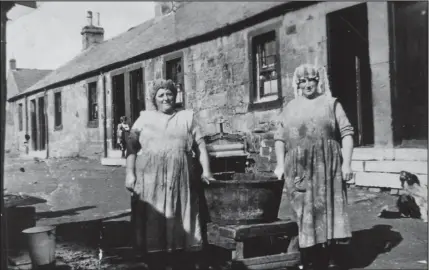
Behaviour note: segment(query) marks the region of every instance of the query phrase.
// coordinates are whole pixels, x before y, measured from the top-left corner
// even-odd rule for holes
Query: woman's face
[[[160,111],[164,113],[168,113],[172,111],[174,109],[175,97],[172,91],[168,89],[160,88],[157,92],[155,96],[155,102],[157,106],[157,110]]]
[[[317,92],[317,87],[318,83],[317,79],[304,77],[299,80],[299,85],[298,83],[299,88],[302,92],[303,96],[307,97],[308,98],[312,98],[316,96]]]

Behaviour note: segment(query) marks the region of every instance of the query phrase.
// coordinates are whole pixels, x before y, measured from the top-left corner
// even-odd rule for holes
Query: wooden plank
[[[209,244],[224,248],[224,249],[231,250],[235,250],[236,248],[236,244],[237,244],[233,239],[220,236],[216,237],[210,236],[208,236],[208,242]]]
[[[273,255],[256,257],[236,260],[232,261],[233,269],[275,269],[285,267],[290,267],[298,265],[300,261],[300,255],[299,251],[294,253],[286,253]]]
[[[219,235],[218,225],[214,223],[210,223],[208,224],[207,225],[207,239],[209,243],[209,244],[221,247],[230,250],[235,250],[236,246],[236,242],[233,239],[224,237]]]
[[[290,236],[294,236],[298,234],[298,230],[296,222],[289,220],[283,220],[274,222],[262,224],[242,225],[237,225],[219,226],[218,230],[221,236],[234,239],[238,241],[253,237],[277,235],[282,234]]]

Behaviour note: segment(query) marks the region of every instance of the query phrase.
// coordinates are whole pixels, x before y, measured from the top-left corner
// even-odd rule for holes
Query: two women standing
[[[316,260],[314,254],[322,254],[326,251],[335,251],[338,242],[345,241],[351,237],[351,230],[346,209],[345,182],[352,178],[351,161],[353,146],[353,129],[348,120],[340,103],[330,95],[328,79],[324,70],[311,65],[302,65],[296,69],[293,80],[295,99],[288,103],[281,116],[283,127],[278,130],[275,136],[275,147],[278,164],[275,170],[277,177],[284,177],[287,192],[284,199],[289,200],[296,215],[299,231],[299,244],[302,251],[302,258],[305,269],[322,269],[329,265],[321,260]],[[206,147],[198,124],[191,110],[178,111],[173,108],[177,90],[171,81],[160,80],[155,83],[152,92],[152,99],[157,111],[143,111],[132,127],[127,152],[127,163],[126,186],[137,198],[136,206],[133,211],[135,216],[135,237],[139,246],[146,251],[168,251],[196,249],[201,248],[202,238],[198,201],[198,184],[202,181],[208,182],[212,179]],[[196,151],[203,169],[203,176],[193,175],[191,151]],[[341,142],[336,140],[337,130],[341,135]]]

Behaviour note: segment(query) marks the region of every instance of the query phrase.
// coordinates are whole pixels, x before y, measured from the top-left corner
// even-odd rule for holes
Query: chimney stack
[[[100,23],[100,16],[98,12],[97,15],[97,26],[93,25],[93,16],[92,11],[88,11],[87,14],[87,25],[83,27],[82,32],[81,30],[82,40],[82,46],[83,44],[82,50],[85,50],[91,46],[94,45],[101,43],[104,41],[104,29],[100,26],[99,21]]]
[[[88,26],[92,26],[93,25],[92,20],[92,11],[87,11],[87,24]]]
[[[11,60],[10,58],[9,65],[10,70],[16,70],[16,61],[13,57]]]
[[[184,2],[182,1],[158,1],[160,2],[155,2],[155,17],[163,16],[176,11],[176,10],[184,5]]]

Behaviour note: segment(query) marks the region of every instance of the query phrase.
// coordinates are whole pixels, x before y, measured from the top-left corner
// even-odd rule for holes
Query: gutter
[[[212,40],[216,37],[220,37],[227,36],[233,33],[263,22],[269,19],[281,16],[288,12],[290,12],[304,7],[314,5],[323,1],[288,1],[283,4],[275,6],[249,17],[231,24],[227,24],[211,31],[168,45],[142,53],[133,57],[104,66],[88,72],[77,75],[74,77],[50,84],[51,85],[43,86],[48,89],[57,88],[78,81],[104,73],[123,67],[136,62],[146,60],[194,45]],[[9,99],[8,101],[12,101],[20,98],[25,95],[31,95],[43,91],[42,88],[23,93]]]

